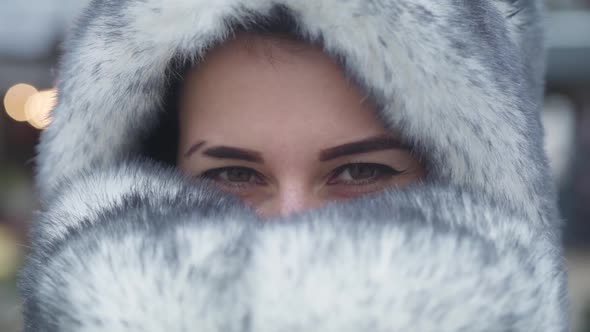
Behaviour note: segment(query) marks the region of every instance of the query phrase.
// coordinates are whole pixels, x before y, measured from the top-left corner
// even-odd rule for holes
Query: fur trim
[[[39,222],[51,224],[59,217],[68,226],[60,235],[40,241],[21,279],[21,288],[25,294],[26,331],[177,331],[197,329],[204,331],[481,331],[567,331],[563,288],[564,280],[559,253],[545,232],[532,232],[525,221],[508,215],[469,194],[442,188],[410,188],[323,209],[276,222],[259,222],[237,207],[226,209],[223,195],[203,190],[202,183],[187,184],[186,179],[167,178],[168,188],[183,188],[196,193],[193,197],[178,199],[177,190],[162,189],[145,196],[161,183],[162,172],[144,171],[138,164],[88,177],[79,188],[80,200],[89,201],[95,197],[95,179],[116,174],[122,183],[133,183],[138,173],[142,182],[132,186],[131,205],[128,200],[111,201],[100,214],[87,208],[70,214],[61,207],[48,211]]]
[[[492,198],[506,201],[514,209],[541,223],[554,219],[555,199],[542,146],[542,132],[539,115],[543,68],[539,13],[540,1],[486,0],[455,1],[447,0],[344,1],[328,0],[220,0],[126,1],[96,0],[85,14],[67,46],[61,69],[59,104],[53,114],[53,124],[43,133],[39,150],[38,182],[43,198],[54,194],[59,182],[81,171],[114,165],[128,155],[136,155],[140,137],[157,121],[159,105],[167,83],[166,71],[174,57],[198,59],[212,44],[226,39],[235,21],[246,24],[272,15],[277,9],[290,12],[296,19],[300,34],[309,41],[321,42],[328,53],[339,59],[347,72],[380,106],[381,117],[387,126],[400,129],[404,139],[415,147],[431,165],[432,180],[484,192]]]
[[[542,130],[539,118],[544,70],[540,23],[540,0],[167,0],[94,0],[69,40],[61,67],[59,101],[50,127],[42,135],[39,150],[37,181],[44,203],[33,232],[33,252],[19,280],[24,303],[26,331],[286,331],[566,331],[568,326],[565,284],[555,199],[542,146]],[[180,58],[198,62],[211,46],[226,40],[236,24],[251,24],[278,12],[292,13],[302,37],[321,46],[342,65],[349,77],[378,103],[380,117],[388,128],[396,128],[428,163],[429,178],[421,184],[263,224],[237,200],[141,157],[140,140],[160,120],[160,105],[169,80],[170,63]]]

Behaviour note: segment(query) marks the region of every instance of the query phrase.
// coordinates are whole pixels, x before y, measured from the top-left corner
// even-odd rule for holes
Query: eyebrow
[[[260,153],[250,150],[231,147],[223,146],[209,148],[203,152],[203,154],[213,158],[224,159],[233,159],[246,161],[259,163],[263,163],[264,161],[260,154]]]
[[[188,149],[184,155],[185,158],[188,158],[202,147],[206,142],[207,141],[201,141],[193,145]]]
[[[407,147],[396,138],[388,135],[378,135],[380,136],[370,137],[359,141],[348,143],[320,151],[319,160],[323,162],[349,155],[366,153],[376,151],[392,149],[407,149]],[[203,154],[207,156],[219,159],[232,159],[260,163],[264,163],[264,160],[259,152],[239,148],[224,146],[219,146],[206,149]],[[185,158],[189,158],[193,154],[199,150],[207,142],[201,141],[190,147],[185,154]]]
[[[260,153],[250,150],[232,147],[224,146],[219,146],[206,149],[203,154],[207,156],[219,159],[231,159],[240,160],[259,163],[263,163],[264,161],[260,154]],[[200,149],[206,142],[202,141],[192,146],[185,154],[185,158],[189,157]]]
[[[358,141],[345,144],[321,151],[319,159],[321,161],[327,161],[345,156],[383,150],[394,149],[406,149],[408,148],[396,138],[388,135],[378,135],[380,136],[371,137]]]

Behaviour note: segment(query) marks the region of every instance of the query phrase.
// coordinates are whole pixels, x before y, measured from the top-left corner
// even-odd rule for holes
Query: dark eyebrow
[[[322,162],[349,155],[365,153],[375,151],[393,149],[406,149],[408,148],[396,138],[388,135],[379,135],[381,136],[372,137],[355,142],[348,143],[321,151],[319,159]]]
[[[263,163],[264,161],[259,152],[243,149],[231,147],[224,146],[220,146],[216,147],[209,148],[203,152],[204,155],[215,158],[222,159],[233,159],[246,161],[259,163]]]
[[[259,152],[254,151],[250,150],[232,147],[224,146],[218,146],[209,148],[203,152],[204,155],[215,158],[222,159],[234,159],[248,161],[252,162],[263,163],[264,161]],[[185,154],[185,158],[189,158],[193,154],[199,150],[207,141],[200,141],[189,148]]]
[[[190,147],[184,155],[185,158],[188,158],[202,147],[206,142],[207,141],[201,141],[197,143]]]

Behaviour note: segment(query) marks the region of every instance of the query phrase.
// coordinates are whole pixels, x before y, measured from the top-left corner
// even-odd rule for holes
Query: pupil
[[[375,176],[375,168],[370,167],[366,165],[354,165],[350,171],[352,179],[366,179]]]
[[[230,181],[239,182],[246,182],[250,179],[250,175],[248,171],[247,170],[237,169],[233,169],[228,171],[228,177]]]

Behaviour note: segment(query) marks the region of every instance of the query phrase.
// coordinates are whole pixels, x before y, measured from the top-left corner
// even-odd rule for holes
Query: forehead
[[[373,106],[355,85],[348,80],[339,66],[318,47],[292,40],[286,40],[267,36],[243,35],[212,50],[203,61],[189,72],[181,94],[181,132],[186,133],[191,140],[202,139],[217,141],[222,144],[234,144],[238,141],[262,149],[274,142],[268,137],[280,137],[282,143],[312,146],[327,146],[384,132],[383,126],[376,119]]]

